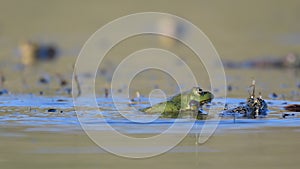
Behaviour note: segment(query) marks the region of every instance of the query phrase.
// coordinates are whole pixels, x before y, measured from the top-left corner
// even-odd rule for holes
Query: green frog
[[[211,92],[207,91],[203,91],[200,87],[195,87],[190,90],[183,93],[178,94],[169,99],[168,101],[156,104],[156,105],[142,109],[141,111],[148,113],[161,113],[162,117],[174,118],[178,117],[180,111],[185,112],[185,111],[189,112],[193,112],[200,113],[199,110],[205,103],[211,102],[211,101],[214,97],[214,96]]]

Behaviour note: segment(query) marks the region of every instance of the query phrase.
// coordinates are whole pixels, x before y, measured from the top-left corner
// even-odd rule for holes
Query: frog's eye
[[[201,88],[198,88],[198,93],[201,95],[203,91]]]

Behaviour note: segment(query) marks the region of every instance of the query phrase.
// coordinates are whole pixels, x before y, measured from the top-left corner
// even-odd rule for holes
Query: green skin
[[[191,111],[199,113],[198,112],[199,108],[201,108],[203,104],[209,102],[214,98],[213,94],[207,91],[203,91],[202,89],[198,87],[196,87],[192,88],[192,89],[181,94],[176,95],[169,100],[165,102],[159,103],[151,107],[147,107],[147,108],[140,110],[144,112],[153,114],[154,113],[160,113],[164,117],[176,118],[178,115],[180,111]]]

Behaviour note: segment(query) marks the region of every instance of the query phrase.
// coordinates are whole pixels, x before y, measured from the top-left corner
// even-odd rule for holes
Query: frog
[[[198,87],[193,87],[193,88],[189,90],[182,93],[180,93],[168,99],[167,101],[156,104],[150,107],[146,107],[140,111],[151,114],[157,113],[161,113],[161,116],[164,117],[173,118],[177,118],[180,112],[192,112],[196,113],[197,117],[199,113],[201,113],[200,109],[201,109],[203,105],[212,101],[214,97],[212,93],[208,91],[204,91],[202,88]]]

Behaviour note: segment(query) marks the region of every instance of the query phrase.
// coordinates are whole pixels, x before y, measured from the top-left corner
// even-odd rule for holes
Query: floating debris
[[[58,110],[56,109],[48,109],[47,112],[56,112]]]
[[[56,46],[52,45],[46,45],[40,44],[30,41],[25,41],[20,44],[19,49],[21,56],[21,60],[22,64],[27,65],[25,66],[32,65],[38,61],[48,61],[52,60],[56,58],[58,54],[58,50]]]
[[[273,99],[278,99],[280,97],[274,92],[270,94],[269,97],[269,98],[275,100]]]
[[[296,85],[299,90],[300,88],[300,82],[297,82]]]
[[[73,94],[72,93],[72,88],[68,87],[69,88],[65,88],[64,91],[69,95]]]
[[[230,92],[234,89],[233,88],[232,85],[228,85],[227,87],[227,91]]]
[[[138,102],[142,101],[141,100],[141,97],[139,91],[136,91],[136,96],[134,100]]]
[[[68,85],[68,81],[65,79],[64,79],[62,75],[58,73],[56,73],[56,78],[57,76],[60,87],[64,87]]]
[[[77,73],[75,69],[75,64],[73,65],[74,71],[74,75],[73,73],[75,83],[76,83],[78,94],[77,92],[77,96],[78,98],[81,94],[81,88]]]
[[[0,95],[9,94],[9,91],[7,89],[4,89],[0,90]]]
[[[109,89],[108,88],[104,88],[105,98],[108,98],[109,94]]]
[[[259,97],[255,98],[255,80],[253,80],[252,85],[249,87],[252,88],[252,92],[248,94],[250,94],[250,95],[247,99],[246,103],[242,103],[242,105],[235,108],[229,109],[221,113],[220,116],[230,116],[239,117],[252,118],[263,117],[267,116],[268,108],[267,104],[262,98],[261,94],[260,93]]]
[[[122,93],[123,90],[122,89],[118,89],[117,91],[118,93]]]
[[[58,99],[55,101],[60,102],[67,102],[69,100],[65,99]]]
[[[38,81],[40,82],[38,83],[45,84],[49,84],[50,82],[50,77],[48,76],[44,76],[40,77]]]
[[[296,112],[300,112],[300,105],[298,104],[291,104],[293,105],[288,105],[283,108],[286,110]]]
[[[1,71],[0,73],[0,87],[3,87],[5,82],[5,77]]]
[[[296,116],[296,114],[294,113],[283,113],[282,116],[282,118],[295,118]]]

